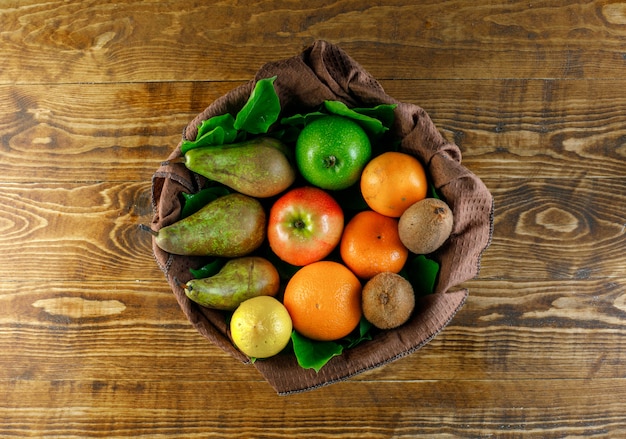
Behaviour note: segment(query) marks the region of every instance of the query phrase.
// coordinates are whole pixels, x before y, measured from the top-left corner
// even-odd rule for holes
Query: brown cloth
[[[493,198],[481,180],[461,165],[461,154],[458,147],[444,139],[423,109],[415,105],[399,102],[388,95],[374,78],[340,48],[325,41],[316,41],[299,55],[262,66],[254,79],[214,101],[187,126],[183,134],[184,139],[195,139],[199,124],[210,117],[227,113],[236,114],[246,102],[257,80],[277,75],[275,87],[281,102],[282,116],[315,110],[326,100],[339,100],[351,107],[366,107],[381,104],[397,104],[392,131],[401,138],[401,150],[416,156],[425,164],[435,186],[454,212],[453,236],[434,255],[441,265],[435,293],[418,299],[412,319],[400,328],[378,332],[372,340],[363,343],[330,360],[319,372],[299,367],[293,355],[282,354],[268,359],[256,361],[254,366],[276,391],[281,395],[309,390],[343,380],[413,353],[434,338],[451,320],[469,295],[466,289],[450,292],[453,287],[478,275],[482,252],[490,245],[493,223]],[[243,363],[250,361],[231,344],[225,316],[222,312],[203,308],[190,301],[174,279],[185,282],[191,278],[189,268],[200,268],[203,259],[168,254],[153,244],[154,255],[159,266],[164,272],[182,310],[193,326],[211,342]],[[157,230],[176,221],[181,211],[180,192],[196,192],[202,187],[203,179],[190,172],[181,164],[161,165],[153,176],[153,229]],[[180,145],[171,154],[169,159],[181,156]]]

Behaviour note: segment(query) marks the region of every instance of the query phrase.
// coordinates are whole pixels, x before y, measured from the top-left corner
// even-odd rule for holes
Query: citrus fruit
[[[358,213],[346,224],[340,245],[340,254],[345,264],[360,278],[368,279],[379,273],[387,271],[397,273],[402,269],[408,257],[408,250],[400,240],[398,229],[398,220],[371,210],[367,210]]]
[[[347,335],[355,329],[361,320],[361,284],[357,277],[345,266],[337,262],[331,261],[319,261],[302,267],[289,281],[285,290],[283,302],[292,319],[294,329],[304,336],[314,340],[326,341],[337,340]]]
[[[295,153],[297,167],[304,178],[310,183],[323,189],[332,190],[338,190],[347,188],[357,182],[364,167],[371,157],[371,145],[368,135],[359,124],[349,118],[333,115],[328,115],[315,120],[304,127],[297,139]]]
[[[372,159],[363,170],[360,185],[363,198],[371,209],[379,213],[392,217],[400,217],[408,207],[426,197],[428,184],[425,171],[419,160],[409,154],[392,151],[388,151]]]
[[[283,304],[272,296],[259,296],[242,302],[232,315],[230,325],[231,334],[234,345],[247,356],[257,358],[266,358],[277,354],[286,347],[291,337],[292,327],[291,317]]]

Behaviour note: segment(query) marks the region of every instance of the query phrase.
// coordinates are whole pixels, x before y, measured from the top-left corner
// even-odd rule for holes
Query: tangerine
[[[291,317],[294,329],[304,336],[314,340],[323,341],[330,341],[339,339],[348,335],[356,328],[360,321],[362,313],[361,308],[361,293],[362,287],[358,278],[345,266],[337,262],[324,260],[312,263],[303,267],[289,280],[284,293],[283,302]]]
[[[425,169],[417,158],[402,152],[388,151],[374,158],[366,165],[362,172],[360,185],[362,194],[368,206],[373,210],[384,215],[392,217],[400,217],[408,207],[426,197],[428,185]]]
[[[387,272],[398,273],[406,263],[409,252],[400,239],[398,229],[398,220],[371,210],[367,210],[358,213],[346,224],[340,245],[340,254],[345,264],[360,278],[369,279],[381,272]]]

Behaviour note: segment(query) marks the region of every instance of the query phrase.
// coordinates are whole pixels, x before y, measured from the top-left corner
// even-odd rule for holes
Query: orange
[[[374,158],[367,164],[362,173],[360,186],[362,195],[370,208],[379,213],[392,217],[400,217],[408,207],[426,197],[428,184],[425,170],[419,160],[409,154],[398,152],[386,152]]]
[[[408,250],[400,240],[398,229],[398,220],[371,210],[360,212],[351,219],[346,226],[340,244],[340,254],[345,264],[360,278],[368,279],[382,272],[389,272],[398,273],[403,267],[408,257]]]
[[[361,284],[359,280],[346,266],[334,261],[318,261],[305,266],[298,271],[289,281],[285,290],[283,302],[291,317],[294,329],[304,336],[314,340],[325,341],[337,340],[350,334],[359,324],[361,317]]]

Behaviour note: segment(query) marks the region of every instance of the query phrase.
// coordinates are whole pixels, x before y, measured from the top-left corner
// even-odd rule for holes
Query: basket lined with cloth
[[[309,390],[340,381],[413,353],[434,338],[451,320],[462,307],[469,291],[455,287],[479,273],[481,254],[490,245],[493,226],[493,197],[480,179],[461,164],[460,149],[441,135],[426,112],[420,106],[400,102],[386,94],[379,82],[338,46],[325,41],[316,41],[297,56],[265,64],[249,82],[232,90],[212,103],[192,120],[185,129],[180,144],[171,152],[168,161],[180,157],[182,140],[195,140],[200,122],[225,113],[235,114],[245,105],[257,80],[277,76],[274,85],[284,115],[312,111],[328,100],[340,101],[351,107],[364,107],[395,103],[395,119],[391,132],[400,139],[400,150],[416,157],[423,163],[435,187],[451,208],[454,216],[454,227],[451,237],[433,256],[441,266],[433,294],[417,298],[414,313],[408,322],[397,328],[376,333],[372,339],[347,350],[332,359],[318,372],[300,367],[293,355],[281,355],[254,362],[254,366],[273,388],[281,395]],[[202,266],[203,258],[169,254],[153,243],[154,255],[185,315],[202,336],[243,363],[250,363],[249,359],[235,348],[230,339],[227,321],[223,312],[202,307],[189,300],[178,282],[191,279],[190,269]],[[153,231],[178,221],[182,209],[180,192],[193,193],[202,188],[204,180],[180,164],[164,162],[152,178]]]

